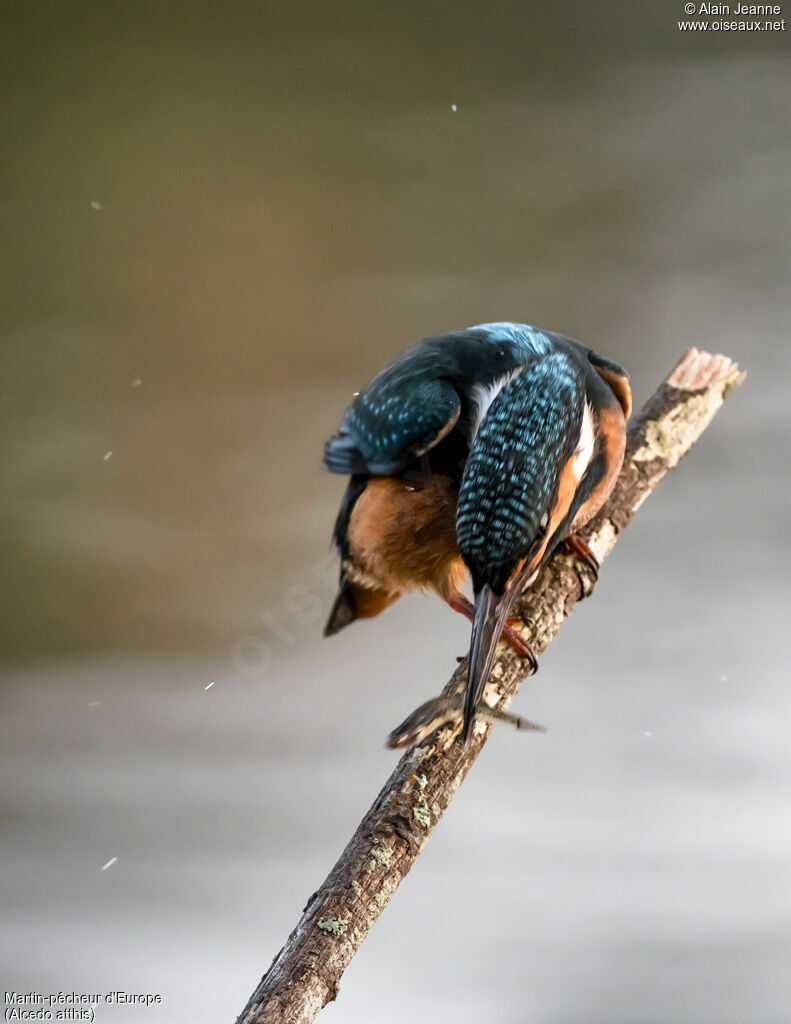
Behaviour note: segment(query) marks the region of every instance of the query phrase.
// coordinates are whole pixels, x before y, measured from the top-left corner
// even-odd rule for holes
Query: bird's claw
[[[579,536],[575,534],[570,534],[563,542],[567,552],[588,568],[592,577],[592,583],[586,587],[586,581],[581,578],[582,597],[588,597],[599,577],[600,563],[586,542]]]
[[[505,640],[518,656],[527,660],[529,664],[529,670],[528,675],[532,675],[536,673],[538,666],[538,660],[530,643],[525,639],[510,626],[506,625],[503,629],[501,639]],[[521,623],[521,619],[516,621]]]
[[[506,619],[506,624],[503,628],[500,637],[504,641],[521,657],[529,660],[530,670],[527,675],[533,675],[537,671],[538,661],[530,643],[521,636],[513,627],[519,625],[531,625],[519,616],[511,616]],[[448,602],[451,608],[462,614],[472,622],[474,617],[474,607],[464,595],[456,594]],[[456,657],[460,664],[465,657]]]

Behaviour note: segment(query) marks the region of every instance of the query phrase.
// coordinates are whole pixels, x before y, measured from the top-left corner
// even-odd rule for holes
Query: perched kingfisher
[[[325,449],[324,462],[330,471],[351,476],[332,534],[341,559],[339,589],[324,632],[329,636],[358,618],[375,616],[407,590],[431,590],[473,622],[466,691],[463,702],[464,742],[469,743],[500,635],[536,669],[535,655],[507,617],[515,597],[562,540],[596,571],[595,557],[572,532],[593,517],[611,491],[622,463],[631,398],[628,376],[622,368],[563,335],[515,323],[488,323],[423,341],[389,362],[357,396]],[[468,572],[473,581],[474,605],[460,591]],[[442,720],[448,720],[447,699],[443,699]]]

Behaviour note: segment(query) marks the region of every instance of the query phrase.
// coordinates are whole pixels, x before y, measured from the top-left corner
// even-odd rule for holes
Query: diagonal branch
[[[309,900],[302,917],[252,995],[236,1024],[304,1024],[313,1020],[326,1003],[336,998],[341,976],[397,888],[414,863],[486,741],[491,727],[478,727],[468,751],[458,742],[459,726],[446,726],[403,756],[323,884]],[[611,497],[583,534],[600,563],[609,554],[621,530],[629,523],[644,500],[698,439],[726,398],[744,378],[737,365],[725,356],[689,350],[630,425],[624,466]],[[590,581],[570,557],[557,552],[521,599],[519,612],[529,628],[531,642],[538,655],[545,649]],[[485,694],[490,704],[505,708],[515,694],[525,672],[524,662],[502,644]],[[444,690],[450,694],[461,686],[466,668],[461,664]]]

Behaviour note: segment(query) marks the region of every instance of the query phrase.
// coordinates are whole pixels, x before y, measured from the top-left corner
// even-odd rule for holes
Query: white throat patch
[[[586,401],[584,408],[580,435],[578,443],[573,456],[572,471],[577,481],[581,480],[593,455],[595,440],[595,431],[592,410]]]

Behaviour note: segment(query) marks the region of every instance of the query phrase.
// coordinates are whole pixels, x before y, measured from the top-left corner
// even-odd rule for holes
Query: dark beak
[[[469,746],[474,726],[475,711],[482,698],[484,690],[495,656],[497,643],[506,620],[511,601],[504,597],[495,594],[486,583],[475,596],[474,613],[470,653],[468,661],[468,676],[464,707],[463,740],[465,747]]]

